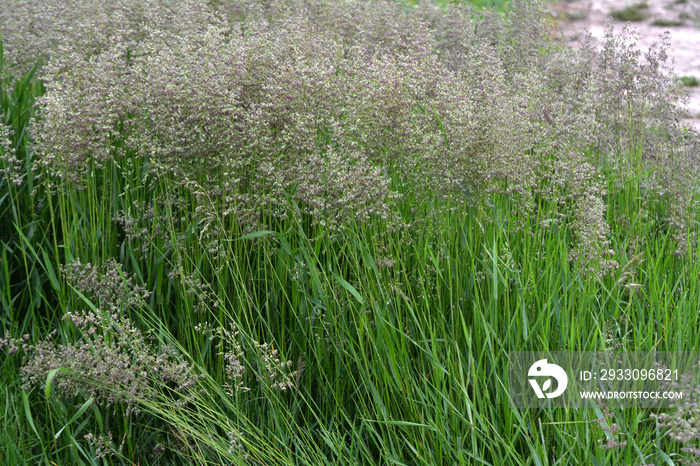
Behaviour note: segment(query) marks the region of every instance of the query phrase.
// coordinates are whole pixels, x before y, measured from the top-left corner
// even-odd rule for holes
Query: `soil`
[[[668,53],[674,60],[674,69],[679,76],[700,79],[700,0],[650,0],[646,1],[634,0],[560,0],[548,4],[548,8],[567,38],[575,45],[574,36],[576,32],[584,29],[590,32],[594,39],[598,40],[603,37],[607,19],[614,14],[619,17],[614,19],[615,29],[618,34],[626,23],[625,19],[634,19],[633,26],[640,34],[638,45],[642,50],[648,49],[667,30],[671,35],[671,48]],[[687,106],[691,117],[686,122],[700,130],[700,86],[688,87],[690,101]]]

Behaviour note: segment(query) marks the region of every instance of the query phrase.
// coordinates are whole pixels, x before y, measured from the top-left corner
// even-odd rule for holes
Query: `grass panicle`
[[[616,35],[611,23],[599,46],[584,38],[579,49],[568,49],[536,1],[452,3],[307,0],[177,0],[21,1],[0,13],[0,326],[0,459],[7,464],[486,464],[515,466],[569,464],[693,464],[698,456],[695,399],[658,411],[601,404],[590,410],[518,410],[507,390],[510,351],[690,351],[699,348],[697,304],[700,300],[697,202],[700,136],[682,125],[683,95],[668,60],[669,36],[642,53],[631,27]]]

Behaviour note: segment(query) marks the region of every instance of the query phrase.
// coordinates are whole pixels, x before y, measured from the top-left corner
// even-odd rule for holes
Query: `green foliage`
[[[505,8],[509,0],[468,0],[468,2],[477,7],[496,7],[500,9]]]
[[[508,351],[565,350],[681,351],[697,348],[700,280],[693,134],[671,126],[673,84],[639,66],[620,38],[609,35],[604,52],[570,52],[541,34],[544,26],[535,4],[514,1],[521,15],[510,19],[458,7],[440,21],[427,10],[389,29],[404,13],[384,4],[364,17],[363,10],[312,10],[346,36],[316,36],[309,19],[291,18],[272,8],[264,14],[284,18],[275,30],[251,13],[244,40],[209,31],[146,43],[123,65],[119,53],[54,58],[84,64],[83,68],[46,67],[18,79],[2,78],[0,92],[8,142],[0,147],[0,305],[2,309],[0,388],[0,459],[7,464],[497,464],[662,464],[693,454],[655,425],[648,410],[522,411],[511,408],[507,390]],[[343,29],[345,15],[364,23],[360,33]],[[434,37],[421,35],[431,17]],[[97,133],[89,142],[72,136]],[[682,408],[664,420],[682,417]]]
[[[621,21],[637,22],[642,21],[648,18],[648,15],[645,10],[649,7],[646,2],[642,2],[611,12],[612,17]]]
[[[696,87],[700,84],[697,78],[693,76],[683,76],[679,79],[683,85],[687,87]]]
[[[0,225],[0,240],[2,244],[2,259],[3,273],[0,280],[3,325],[8,326],[12,323],[20,323],[22,331],[29,333],[38,322],[34,321],[35,312],[44,313],[45,307],[43,290],[48,287],[45,273],[40,268],[37,251],[48,245],[46,239],[47,219],[50,215],[45,199],[39,191],[32,169],[34,153],[27,148],[29,122],[32,117],[36,98],[44,92],[42,83],[35,79],[36,66],[20,79],[14,79],[4,73],[2,44],[0,40],[0,114],[3,118],[1,122],[9,131],[8,145],[4,147],[1,164],[3,176],[0,180],[0,216],[3,220]]]
[[[670,19],[657,19],[652,22],[652,25],[662,27],[673,27],[682,26],[684,22]]]

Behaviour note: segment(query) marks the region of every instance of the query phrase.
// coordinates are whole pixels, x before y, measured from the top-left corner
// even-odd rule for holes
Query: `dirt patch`
[[[548,3],[548,9],[561,28],[566,37],[575,45],[573,38],[577,31],[584,29],[589,31],[595,40],[601,39],[605,31],[605,23],[610,16],[614,17],[615,31],[619,33],[628,20],[640,34],[639,47],[645,51],[666,31],[670,31],[672,44],[668,54],[674,59],[674,68],[679,76],[687,78],[685,83],[694,83],[693,78],[700,81],[700,0],[652,0],[648,1],[612,0],[562,0],[557,2]],[[700,86],[687,87],[690,99],[688,109],[691,116],[688,122],[700,130]]]

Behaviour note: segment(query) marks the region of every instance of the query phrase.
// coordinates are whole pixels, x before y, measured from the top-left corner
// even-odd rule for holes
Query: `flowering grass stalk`
[[[272,1],[162,2],[78,0],[70,11],[48,2],[18,2],[18,11],[45,28],[32,28],[4,10],[0,17],[12,74],[43,56],[38,74],[2,84],[4,124],[0,132],[0,282],[3,358],[0,381],[0,449],[6,462],[142,464],[556,464],[563,459],[584,464],[651,464],[694,455],[693,436],[676,432],[692,407],[680,406],[651,423],[648,412],[633,408],[615,413],[578,411],[525,412],[512,409],[507,391],[508,351],[691,350],[700,344],[695,328],[700,297],[697,233],[698,135],[675,124],[682,110],[666,60],[667,38],[643,55],[630,46],[634,34],[609,32],[598,50],[589,42],[574,52],[547,25],[540,3],[513,0],[509,15],[463,6],[404,6],[387,2]],[[26,51],[19,46],[28,35],[37,38]]]

